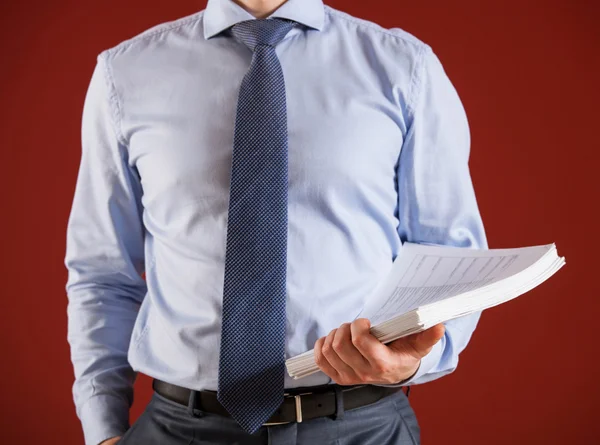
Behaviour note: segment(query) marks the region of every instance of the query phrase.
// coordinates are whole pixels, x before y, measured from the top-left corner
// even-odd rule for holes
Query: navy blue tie
[[[284,75],[274,48],[297,22],[281,19],[256,19],[238,23],[231,28],[234,38],[246,45],[253,53],[251,65],[242,81],[238,99],[233,146],[226,246],[221,338],[217,398],[244,430],[254,434],[283,402],[285,363],[286,284],[288,164],[287,123]]]

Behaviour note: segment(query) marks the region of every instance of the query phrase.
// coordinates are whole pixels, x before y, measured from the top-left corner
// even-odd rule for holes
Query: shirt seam
[[[431,49],[427,44],[419,50],[417,61],[413,68],[411,75],[410,88],[407,101],[407,113],[409,119],[413,119],[416,112],[416,105],[421,95],[423,88],[423,82],[425,67],[425,55]]]
[[[158,28],[154,30],[148,30],[138,35],[124,41],[112,48],[105,50],[114,56],[127,50],[134,44],[138,42],[150,39],[158,35],[163,34],[201,20],[205,11],[203,10],[194,14],[190,17],[178,19],[170,23],[165,23],[161,25],[157,25]]]
[[[118,142],[124,146],[127,146],[127,144],[121,128],[122,112],[118,96],[115,85],[113,76],[108,57],[108,52],[106,50],[100,54],[104,68],[104,75],[109,94],[109,103],[111,114],[111,119]]]
[[[356,18],[351,15],[330,7],[326,7],[327,14],[334,15],[339,18],[348,22],[354,23],[355,25],[365,27],[382,34],[388,35],[400,41],[404,44],[411,44],[419,47],[428,46],[425,42],[421,41],[416,37],[414,37],[415,41],[412,41],[403,36],[398,34],[375,23],[362,19]]]

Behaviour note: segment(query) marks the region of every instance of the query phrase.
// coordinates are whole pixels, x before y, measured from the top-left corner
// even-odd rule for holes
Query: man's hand
[[[333,330],[325,337],[319,338],[315,343],[314,350],[316,363],[323,372],[340,385],[371,384],[396,384],[413,376],[419,368],[422,359],[443,336],[446,328],[442,322],[424,331],[401,338],[387,344],[382,343],[370,333],[370,321],[365,318],[360,318],[350,323],[344,323],[338,328]]]
[[[121,436],[118,436],[111,438],[104,441],[99,444],[100,445],[114,445],[123,437]]]

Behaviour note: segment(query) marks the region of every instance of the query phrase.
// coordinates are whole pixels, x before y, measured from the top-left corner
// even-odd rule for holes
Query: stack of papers
[[[477,249],[404,243],[400,253],[393,262],[388,278],[377,286],[367,300],[365,306],[355,318],[368,318],[371,323],[371,333],[383,343],[388,343],[399,338],[425,330],[437,324],[498,305],[520,296],[548,279],[565,264],[565,258],[558,256],[555,244],[509,249]],[[286,367],[290,376],[297,380],[320,370],[314,360],[314,349],[286,360]]]

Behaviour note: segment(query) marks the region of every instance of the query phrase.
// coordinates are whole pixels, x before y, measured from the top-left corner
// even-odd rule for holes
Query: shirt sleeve
[[[142,276],[144,269],[144,233],[141,215],[141,185],[135,170],[128,165],[127,154],[118,126],[118,105],[105,52],[98,55],[83,107],[81,134],[82,152],[72,205],[67,225],[65,265],[68,271],[67,290],[68,339],[75,377],[72,389],[77,414],[82,424],[86,445],[96,445],[111,437],[123,434],[129,427],[129,409],[133,401],[133,384],[137,376],[128,363],[127,354],[132,331],[141,304],[146,293],[146,283]]]
[[[409,113],[411,117],[397,166],[398,204],[399,223],[398,232],[402,242],[488,249],[487,242],[473,187],[468,164],[470,149],[470,131],[465,111],[457,92],[447,75],[439,59],[429,46],[425,46],[417,67],[413,100],[409,102]],[[481,311],[445,322],[445,334],[422,360],[419,369],[411,378],[398,384],[380,386],[400,386],[424,383],[439,378],[456,370],[460,354],[468,343],[481,315]]]

